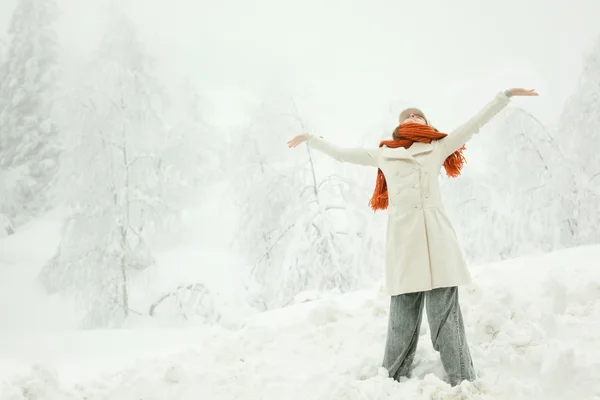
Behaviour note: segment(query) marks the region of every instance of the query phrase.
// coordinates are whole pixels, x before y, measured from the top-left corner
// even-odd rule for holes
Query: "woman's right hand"
[[[288,142],[288,147],[291,148],[297,147],[299,145],[308,140],[309,135],[305,133],[306,134],[302,134],[298,135],[289,141]]]

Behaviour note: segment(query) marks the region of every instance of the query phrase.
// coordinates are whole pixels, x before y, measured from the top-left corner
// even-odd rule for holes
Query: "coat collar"
[[[431,143],[427,143],[416,142],[411,145],[411,147],[407,149],[408,153],[412,156],[414,156],[418,154],[424,153],[432,151],[433,147]]]
[[[382,148],[381,153],[384,158],[395,159],[407,159],[411,158],[416,155],[428,152],[430,152],[433,148],[432,144],[416,142],[407,149],[402,147],[398,148],[389,148],[385,146]]]
[[[381,149],[381,153],[382,157],[389,159],[407,159],[411,158],[411,156],[406,149],[402,147],[396,148],[390,148],[385,146]]]

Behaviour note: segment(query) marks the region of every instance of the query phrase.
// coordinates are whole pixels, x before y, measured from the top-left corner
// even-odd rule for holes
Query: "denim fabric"
[[[403,376],[409,376],[417,347],[423,310],[425,301],[427,316],[431,333],[431,338],[434,349],[440,352],[441,360],[449,379],[450,384],[454,386],[465,380],[474,380],[476,376],[466,338],[463,320],[458,298],[458,287],[445,287],[423,292],[407,293],[391,297],[387,340],[384,356],[383,367],[387,369],[390,377],[398,380]]]

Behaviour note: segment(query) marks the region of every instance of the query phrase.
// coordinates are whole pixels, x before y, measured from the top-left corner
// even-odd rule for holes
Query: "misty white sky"
[[[577,80],[584,52],[600,34],[600,0],[505,0],[497,2],[474,0],[371,0],[367,1],[327,0],[284,1],[280,0],[169,0],[131,0],[123,3],[158,62],[163,79],[170,85],[189,76],[212,102],[212,121],[224,124],[235,124],[243,117],[249,101],[261,97],[269,87],[282,87],[296,98],[302,112],[309,116],[314,133],[339,137],[349,131],[370,134],[381,129],[382,123],[392,123],[390,109],[395,113],[405,106],[420,106],[439,129],[448,131],[462,122],[500,90],[514,86],[538,89],[542,98],[515,100],[547,124],[554,124]],[[108,0],[59,0],[62,16],[59,22],[60,38],[67,56],[88,55],[93,50],[101,33],[103,12]],[[0,32],[5,32],[15,0],[0,0]]]

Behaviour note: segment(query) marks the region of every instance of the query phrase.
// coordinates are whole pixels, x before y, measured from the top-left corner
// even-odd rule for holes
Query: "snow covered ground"
[[[479,382],[452,388],[444,382],[444,373],[437,353],[432,349],[427,324],[423,324],[413,377],[401,383],[394,382],[379,369],[386,333],[388,298],[376,289],[322,298],[271,312],[248,316],[240,325],[179,328],[145,328],[98,331],[67,330],[69,315],[58,321],[53,316],[62,305],[56,300],[43,298],[32,283],[35,274],[29,272],[10,284],[6,267],[27,252],[32,263],[49,255],[44,247],[29,248],[0,240],[0,294],[1,298],[0,365],[0,399],[346,399],[600,399],[600,246],[585,247],[539,256],[473,267],[474,284],[461,289],[461,300],[473,357],[480,376]],[[56,226],[50,223],[37,227],[47,236],[56,233]],[[20,302],[13,297],[17,283],[25,300]],[[46,239],[48,249],[55,245]],[[23,264],[23,270],[35,270]]]

